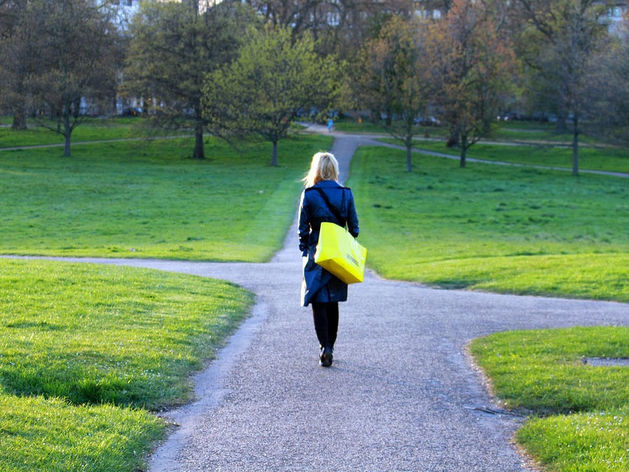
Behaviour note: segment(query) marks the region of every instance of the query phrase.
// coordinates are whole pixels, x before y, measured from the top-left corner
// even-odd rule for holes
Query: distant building
[[[446,13],[443,9],[444,1],[434,0],[416,0],[412,3],[414,4],[415,14],[425,19],[440,19]]]
[[[607,14],[604,19],[608,23],[609,27],[609,31],[612,33],[618,33],[621,25],[624,19],[627,12],[628,6],[626,1],[617,1],[616,4],[608,9]]]
[[[608,24],[610,33],[617,33],[624,19],[628,9],[628,4],[627,0],[619,0],[611,2],[612,6],[610,6],[601,21]],[[414,0],[415,14],[426,19],[439,19],[447,13],[444,9],[444,0]]]
[[[116,13],[116,24],[119,26],[120,30],[126,31],[128,28],[130,23],[133,16],[139,9],[140,4],[140,0],[115,0],[111,2],[115,9]]]
[[[150,2],[164,3],[169,2],[181,2],[183,1],[192,2],[196,0],[113,0],[113,4],[117,10],[118,22],[122,29],[126,29],[133,16],[139,9],[141,3]],[[199,11],[203,11],[208,7],[206,6],[219,3],[223,0],[197,0]]]

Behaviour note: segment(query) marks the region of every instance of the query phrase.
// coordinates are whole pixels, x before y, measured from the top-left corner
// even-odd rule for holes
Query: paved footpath
[[[299,306],[301,263],[297,247],[296,226],[292,227],[283,248],[269,264],[180,262],[153,260],[77,259],[92,262],[148,267],[230,280],[258,294],[253,313],[206,371],[196,377],[197,402],[167,414],[179,426],[151,458],[151,471],[334,471],[511,472],[528,470],[509,441],[522,420],[496,408],[464,352],[466,343],[476,337],[503,330],[591,325],[629,325],[629,304],[431,289],[416,284],[384,280],[369,272],[364,283],[350,286],[349,301],[340,305],[341,318],[333,368],[318,367],[318,350],[310,310]],[[365,137],[337,137],[332,150],[340,159],[345,176],[351,155]]]

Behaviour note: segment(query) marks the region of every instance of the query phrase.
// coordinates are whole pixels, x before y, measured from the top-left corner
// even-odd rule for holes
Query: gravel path
[[[487,394],[479,377],[464,354],[466,342],[476,337],[503,330],[572,326],[576,325],[629,325],[629,304],[534,297],[433,289],[410,283],[384,280],[369,272],[364,283],[350,287],[349,303],[340,304],[341,318],[333,368],[325,369],[317,366],[318,349],[309,309],[299,307],[300,260],[294,223],[281,251],[267,264],[182,262],[158,260],[62,258],[68,260],[147,267],[229,280],[257,293],[257,303],[252,314],[207,370],[196,376],[197,402],[166,414],[180,426],[151,458],[151,471],[338,471],[507,472],[527,470],[509,440],[522,420],[496,408]],[[342,175],[347,175],[350,158],[357,146],[366,143],[369,138],[342,136],[336,138],[332,151],[341,159]]]

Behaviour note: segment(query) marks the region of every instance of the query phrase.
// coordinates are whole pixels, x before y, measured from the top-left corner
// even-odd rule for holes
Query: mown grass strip
[[[144,469],[146,456],[150,451],[154,442],[163,437],[166,427],[163,421],[143,410],[135,410],[108,405],[86,406],[72,405],[61,399],[31,398],[0,394],[0,469],[4,472],[30,472],[34,471],[65,472],[83,470],[93,472],[133,472]]]
[[[243,143],[238,151],[219,141],[209,140],[206,150],[209,159],[202,161],[187,159],[193,144],[191,139],[101,144],[75,147],[72,158],[63,158],[59,149],[0,152],[0,187],[2,191],[0,253],[11,254],[170,258],[174,259],[261,262],[269,259],[280,246],[296,211],[296,204],[301,184],[298,179],[303,175],[314,152],[329,149],[331,137],[305,136],[287,139],[279,147],[279,169],[269,166],[270,146],[264,143]]]
[[[72,142],[133,138],[138,137],[148,137],[167,136],[185,134],[193,134],[193,130],[167,130],[150,127],[147,120],[143,118],[113,118],[109,119],[87,118],[84,123],[77,127],[72,134]],[[33,123],[29,123],[29,127],[25,130],[14,130],[9,127],[0,127],[0,149],[10,147],[29,146],[51,144],[61,144],[65,141],[63,136],[47,128],[39,126]],[[50,121],[49,125],[56,128],[56,123]]]
[[[572,148],[564,146],[540,145],[507,145],[476,143],[469,151],[468,157],[485,160],[571,169],[572,165]],[[612,172],[629,173],[629,152],[626,148],[618,147],[596,147],[582,146],[579,151],[579,167],[583,170],[592,170]],[[426,141],[418,140],[415,148],[447,154],[458,157],[461,152],[457,149],[447,147],[444,142]],[[400,144],[388,139],[384,141]]]
[[[558,132],[556,124],[538,122],[514,121],[495,123],[491,131],[483,140],[488,141],[523,142],[547,142],[571,146],[573,136],[568,132]],[[358,121],[351,118],[344,118],[334,122],[335,130],[343,132],[370,134],[374,133],[383,134],[386,140],[389,133],[383,121],[375,123],[369,120]],[[414,130],[416,138],[439,138],[445,142],[449,135],[449,131],[446,126],[416,125]],[[579,141],[583,145],[607,145],[604,139],[582,134]],[[393,121],[393,128],[398,130],[404,134],[404,125],[400,122]]]
[[[552,471],[563,472],[589,471],[600,472],[621,472],[629,468],[629,418],[629,370],[625,367],[597,367],[581,362],[586,357],[629,358],[629,327],[578,327],[566,329],[522,331],[498,333],[472,341],[470,349],[479,364],[488,375],[495,393],[508,407],[522,410],[534,416],[516,434],[517,439],[535,459]]]
[[[523,294],[531,294],[551,296],[559,294],[569,294],[574,297],[592,299],[609,299],[612,293],[614,299],[629,302],[629,260],[629,253],[611,254],[586,253],[582,254],[522,256],[472,258],[421,264],[414,269],[420,274],[423,282],[449,288],[462,288]],[[498,279],[495,274],[501,274]]]
[[[547,330],[515,331],[494,334],[474,341],[471,346],[471,350],[480,365],[490,377],[496,393],[505,403],[508,408],[520,408],[540,414],[582,412],[618,409],[629,405],[629,369],[622,367],[597,367],[582,363],[582,359],[588,357],[629,358],[629,327],[576,327],[567,329]]]
[[[140,269],[43,261],[0,260],[0,391],[15,395],[39,395],[64,398],[74,404],[105,403],[154,409],[183,402],[190,398],[189,371],[201,368],[205,359],[211,358],[216,348],[244,315],[252,301],[251,295],[228,283],[192,276]]]
[[[626,282],[629,278],[629,235],[626,230],[629,225],[629,188],[623,179],[599,176],[584,176],[578,179],[564,173],[478,164],[460,170],[458,162],[419,155],[414,156],[415,169],[410,173],[404,172],[404,151],[365,146],[359,149],[353,161],[349,185],[354,189],[361,225],[361,241],[369,250],[368,264],[385,277],[430,283],[445,287],[472,288],[501,292],[561,296],[629,301]]]
[[[245,315],[253,301],[252,295],[229,283],[195,276],[140,269],[59,262],[0,259],[0,471],[72,471],[76,470],[130,472],[140,469],[155,440],[163,436],[167,425],[145,410],[157,410],[189,401],[192,396],[190,373],[203,367]]]
[[[629,468],[629,452],[626,447],[629,442],[629,408],[600,412],[596,412],[531,419],[517,433],[516,438],[534,457],[551,471],[564,472],[626,472]]]

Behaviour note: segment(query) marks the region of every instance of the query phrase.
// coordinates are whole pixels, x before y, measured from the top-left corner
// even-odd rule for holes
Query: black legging
[[[312,302],[313,316],[317,337],[321,346],[333,348],[336,340],[339,320],[338,302],[326,303]]]

